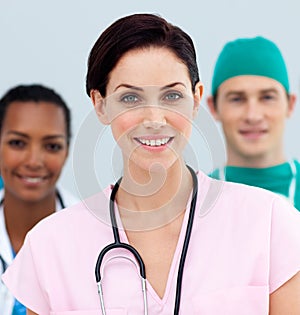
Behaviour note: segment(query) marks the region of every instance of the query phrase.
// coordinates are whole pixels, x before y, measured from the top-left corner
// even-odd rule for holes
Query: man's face
[[[290,116],[294,108],[295,98],[294,94],[288,98],[285,90],[280,83],[270,78],[259,76],[246,75],[231,78],[222,83],[218,89],[218,93],[217,102],[214,106],[211,100],[208,102],[211,111],[214,116],[222,125],[227,144],[228,164],[237,165],[251,166],[251,160],[253,163],[261,160],[270,161],[271,164],[277,164],[283,162],[284,158],[283,149],[283,136],[286,118]]]

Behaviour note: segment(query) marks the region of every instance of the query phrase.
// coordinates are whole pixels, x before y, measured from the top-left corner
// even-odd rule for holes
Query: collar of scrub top
[[[288,163],[290,167],[292,175],[291,181],[290,182],[288,194],[287,198],[292,205],[295,205],[296,184],[297,172],[296,166],[294,160],[289,160]],[[226,181],[225,170],[226,166],[219,168],[219,179],[225,181]]]

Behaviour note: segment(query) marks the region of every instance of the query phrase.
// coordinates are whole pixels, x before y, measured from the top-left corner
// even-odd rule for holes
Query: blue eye
[[[176,92],[171,92],[173,93],[170,93],[166,95],[166,99],[172,101],[182,98],[182,95],[180,93]]]
[[[140,100],[139,99],[136,95],[132,94],[128,94],[130,95],[126,95],[121,98],[121,101],[125,103],[131,104],[136,103]]]
[[[170,92],[166,94],[165,93],[164,99],[168,102],[172,102],[170,103],[176,102],[182,99],[183,99],[183,97],[182,93],[181,93],[177,91],[172,91],[174,92]]]

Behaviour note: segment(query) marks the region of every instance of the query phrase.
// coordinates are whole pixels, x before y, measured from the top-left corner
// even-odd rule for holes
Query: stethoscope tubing
[[[106,315],[106,311],[104,303],[103,292],[101,278],[101,268],[102,262],[105,256],[110,250],[122,248],[131,252],[137,261],[139,266],[142,286],[143,296],[145,308],[144,306],[144,315],[148,315],[147,299],[146,290],[146,271],[144,263],[141,256],[136,249],[132,246],[128,244],[121,242],[120,239],[114,208],[115,197],[120,185],[122,178],[120,178],[113,188],[110,198],[109,206],[110,210],[110,216],[114,238],[114,243],[109,244],[101,250],[96,263],[95,272],[96,281],[99,295],[101,308],[103,315]]]
[[[122,178],[120,178],[114,186],[111,193],[109,206],[114,242],[104,247],[100,252],[98,256],[95,268],[95,276],[99,295],[102,314],[106,315],[106,311],[104,303],[101,273],[101,265],[106,254],[111,250],[119,248],[122,248],[131,252],[137,261],[140,269],[140,274],[142,283],[142,287],[144,302],[144,314],[148,315],[148,309],[146,289],[146,269],[142,258],[136,249],[131,245],[121,242],[115,214],[115,206],[114,208],[115,197],[120,185]],[[183,275],[185,262],[191,236],[196,206],[198,190],[198,182],[196,174],[192,168],[187,165],[188,168],[192,176],[193,182],[193,188],[189,215],[186,232],[181,255],[180,260],[177,278],[175,302],[174,311],[174,315],[178,315],[179,314],[181,298],[182,284]]]
[[[0,253],[0,259],[2,270],[0,274],[3,274],[6,270],[8,266],[4,259],[1,255]]]
[[[197,177],[193,169],[188,166],[187,166],[189,169],[191,173],[193,181],[193,189],[191,203],[189,216],[188,220],[186,233],[182,250],[179,266],[177,280],[176,291],[174,311],[174,315],[180,314],[179,313],[181,299],[182,281],[185,262],[186,258],[191,235],[195,213],[197,199],[198,189],[198,182]]]
[[[101,282],[101,274],[100,269],[105,255],[111,250],[118,248],[122,248],[131,252],[134,256],[138,262],[140,269],[140,274],[143,279],[146,279],[146,271],[144,263],[140,255],[136,249],[132,246],[128,244],[121,242],[117,225],[115,213],[114,208],[115,197],[122,179],[121,177],[114,186],[110,197],[110,201],[109,205],[110,209],[110,216],[112,227],[114,238],[114,243],[112,243],[103,248],[98,257],[95,269],[96,282],[99,283]]]
[[[59,202],[61,209],[64,209],[66,207],[64,203],[63,199],[59,191],[57,189],[56,191],[56,196]],[[3,197],[0,201],[0,206],[2,206],[4,201],[4,199]]]

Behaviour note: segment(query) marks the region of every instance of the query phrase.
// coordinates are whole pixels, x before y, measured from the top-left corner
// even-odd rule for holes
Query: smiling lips
[[[241,135],[247,139],[257,139],[263,136],[268,132],[266,128],[262,128],[260,129],[254,128],[256,129],[240,129],[239,132]]]
[[[46,178],[47,180],[47,176],[24,176],[18,175],[19,178],[25,182],[27,182],[29,184],[37,184],[43,182]]]
[[[169,143],[173,140],[174,137],[166,137],[156,138],[158,137],[152,138],[148,137],[146,138],[135,138],[136,141],[141,144],[148,147],[162,147]]]

